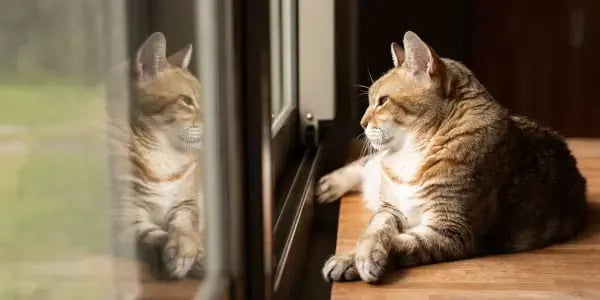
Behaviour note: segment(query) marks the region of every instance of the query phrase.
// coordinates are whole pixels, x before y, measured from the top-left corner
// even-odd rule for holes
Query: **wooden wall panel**
[[[600,86],[596,82],[600,76],[600,31],[600,2],[591,0],[522,1],[516,0],[499,1],[487,0],[472,1],[470,27],[470,39],[468,64],[495,97],[515,113],[529,116],[544,124],[552,126],[566,136],[600,136],[600,119],[598,115],[600,107]]]

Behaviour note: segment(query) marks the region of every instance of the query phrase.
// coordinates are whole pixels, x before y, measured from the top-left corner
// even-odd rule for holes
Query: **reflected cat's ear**
[[[394,42],[392,42],[391,47],[391,53],[393,61],[394,67],[396,67],[401,66],[405,59],[405,53],[401,46]]]
[[[184,47],[175,53],[168,57],[168,62],[173,66],[180,67],[178,68],[187,69],[189,66],[191,61],[192,51],[192,44],[189,44]]]
[[[436,53],[414,33],[410,31],[407,31],[404,36],[403,44],[406,52],[405,66],[409,70],[414,74],[425,74],[432,75],[437,73],[440,65],[440,60]]]
[[[167,66],[166,51],[166,38],[161,32],[155,32],[140,46],[136,54],[135,64],[134,68],[138,75],[147,75],[154,77],[164,70]]]

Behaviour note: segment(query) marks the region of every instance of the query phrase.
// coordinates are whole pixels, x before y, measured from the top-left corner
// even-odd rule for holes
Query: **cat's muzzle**
[[[194,126],[187,127],[184,131],[183,135],[180,136],[180,137],[184,144],[187,148],[195,149],[199,149],[202,147],[203,137],[203,130],[202,126],[198,126],[194,125]]]
[[[387,136],[381,128],[375,128],[367,127],[365,130],[365,134],[369,141],[372,147],[378,150],[382,150],[381,149],[392,141],[392,138]]]

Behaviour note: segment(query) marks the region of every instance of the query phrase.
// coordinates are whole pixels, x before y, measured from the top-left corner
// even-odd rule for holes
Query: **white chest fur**
[[[151,188],[154,194],[146,200],[150,200],[152,204],[151,214],[153,221],[157,224],[164,225],[166,221],[166,215],[176,202],[181,192],[181,185],[179,181],[173,182],[166,182],[156,183],[151,186]]]
[[[421,212],[418,208],[422,200],[417,197],[418,186],[407,183],[414,178],[422,162],[422,155],[411,144],[406,143],[404,147],[398,151],[394,152],[385,151],[377,154],[367,162],[363,175],[363,195],[367,208],[376,211],[381,205],[383,201],[393,205],[405,215],[409,228],[418,225],[421,221]]]
[[[163,153],[154,153],[152,161],[157,163],[152,164],[153,173],[163,181],[159,182],[149,183],[149,187],[153,194],[146,199],[153,204],[151,212],[153,221],[158,224],[164,224],[167,215],[171,208],[179,202],[193,196],[193,191],[191,188],[194,182],[194,176],[195,164],[184,157],[179,157],[172,154],[168,155]]]

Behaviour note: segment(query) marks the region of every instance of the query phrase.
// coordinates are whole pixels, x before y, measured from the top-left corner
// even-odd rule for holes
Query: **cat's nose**
[[[361,120],[360,125],[363,129],[366,129],[368,125],[368,122],[366,121],[362,121]]]
[[[372,118],[372,113],[369,108],[367,110],[363,116],[360,121],[360,126],[364,129],[366,129],[369,123],[369,122]]]

